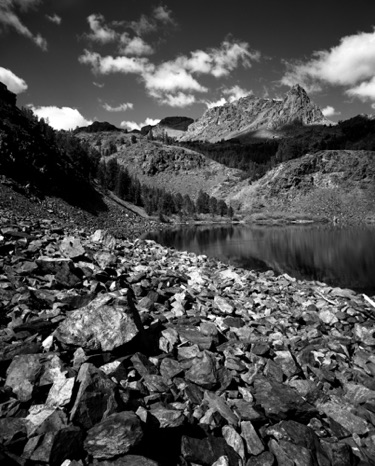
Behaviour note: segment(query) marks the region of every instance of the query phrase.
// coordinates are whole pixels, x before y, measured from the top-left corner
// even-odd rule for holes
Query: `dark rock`
[[[100,460],[94,460],[93,465],[96,466],[160,466],[157,462],[143,456],[135,455],[125,455],[117,459],[109,460],[98,461]]]
[[[257,377],[254,381],[255,392],[254,395],[256,400],[262,407],[265,411],[266,415],[274,419],[282,420],[287,418],[303,420],[308,420],[317,414],[316,408],[304,400],[296,391],[284,384],[272,380],[260,377]]]
[[[89,430],[83,446],[89,454],[95,458],[112,458],[128,452],[141,441],[143,434],[139,418],[132,412],[124,411],[124,412],[113,414],[109,416],[104,420],[93,427]]]
[[[115,384],[101,371],[91,364],[85,362],[81,367],[77,376],[78,390],[74,404],[70,414],[70,420],[86,429],[90,428],[97,423],[110,414],[115,412],[118,406],[115,397]]]
[[[185,417],[181,411],[166,408],[162,407],[151,408],[150,415],[156,420],[159,427],[162,428],[169,428],[178,427],[182,425],[185,421]]]
[[[181,451],[183,458],[191,463],[197,463],[204,466],[210,466],[222,456],[228,456],[228,464],[231,466],[238,466],[242,463],[240,457],[222,438],[208,437],[203,439],[199,439],[183,436],[182,438]]]
[[[59,466],[67,459],[79,458],[82,453],[83,436],[81,430],[78,428],[73,426],[69,426],[57,432],[49,432],[42,436],[38,437],[32,437],[29,441],[24,450],[23,457],[28,458],[33,462],[40,463],[46,463],[52,466]]]
[[[185,375],[187,379],[206,389],[210,389],[214,388],[217,383],[217,375],[216,362],[214,354],[207,351],[203,351],[196,359],[195,357],[192,367],[187,371]]]
[[[267,451],[262,453],[256,457],[251,457],[246,464],[246,466],[273,466],[275,463],[275,458],[273,454],[269,451]]]

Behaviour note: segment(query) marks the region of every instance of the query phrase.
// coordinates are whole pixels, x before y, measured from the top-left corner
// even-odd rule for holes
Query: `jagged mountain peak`
[[[252,94],[239,99],[232,103],[228,103],[220,107],[214,107],[207,110],[200,119],[190,125],[186,133],[181,139],[182,141],[201,140],[212,142],[229,139],[259,130],[277,130],[296,121],[305,125],[324,124],[330,123],[324,116],[318,106],[313,103],[303,87],[296,83],[286,94],[283,99],[258,98]]]
[[[298,84],[293,85],[290,89],[286,94],[286,95],[293,94],[303,95],[307,96],[307,92],[306,91],[301,85],[297,83]]]

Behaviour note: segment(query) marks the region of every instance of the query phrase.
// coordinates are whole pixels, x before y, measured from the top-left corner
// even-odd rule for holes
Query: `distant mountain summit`
[[[188,128],[194,121],[193,119],[188,117],[182,116],[171,116],[163,118],[158,124],[152,126],[146,126],[141,129],[141,133],[145,135],[151,130],[154,137],[159,138],[163,137],[165,135],[174,139],[178,139],[184,135]]]
[[[89,133],[104,132],[109,132],[113,131],[120,132],[124,132],[124,130],[118,128],[112,124],[108,122],[104,122],[94,121],[93,123],[87,126],[83,127],[79,127],[74,130],[74,133],[85,132]]]
[[[260,130],[277,130],[283,127],[297,122],[304,125],[313,125],[330,124],[331,122],[325,118],[319,107],[311,101],[305,90],[299,85],[294,85],[285,95],[284,99],[278,100],[274,99],[258,98],[253,95],[249,95],[222,106],[210,108],[194,123],[189,126],[186,133],[181,137],[180,141],[189,141],[200,140],[212,142],[229,139]]]

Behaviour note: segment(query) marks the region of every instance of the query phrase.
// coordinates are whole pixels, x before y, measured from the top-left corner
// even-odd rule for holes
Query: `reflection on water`
[[[322,281],[332,285],[354,289],[372,294],[375,293],[375,229],[368,227],[340,227],[316,225],[303,226],[299,225],[278,227],[232,225],[234,226],[203,226],[172,229],[148,234],[146,238],[155,240],[163,245],[210,256],[243,268],[261,270],[272,269],[280,273],[287,273],[297,278],[305,278]]]

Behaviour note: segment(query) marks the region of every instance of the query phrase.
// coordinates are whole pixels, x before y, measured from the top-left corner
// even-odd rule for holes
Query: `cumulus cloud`
[[[91,124],[92,120],[88,120],[76,109],[68,107],[45,106],[41,106],[37,107],[32,105],[30,107],[35,114],[40,118],[44,118],[54,129],[59,130],[68,130],[76,128],[78,126],[85,126]]]
[[[206,51],[198,50],[191,52],[189,56],[180,56],[173,62],[178,66],[196,74],[210,74],[217,78],[226,76],[241,64],[246,68],[251,67],[251,61],[259,61],[260,57],[260,52],[250,50],[248,42],[238,42],[234,40],[224,40],[219,48],[211,48]]]
[[[153,69],[153,67],[146,58],[129,57],[123,56],[114,57],[109,55],[104,57],[98,53],[85,50],[83,54],[79,58],[79,62],[83,64],[87,64],[91,66],[94,73],[106,75],[112,73],[120,73],[129,74],[131,73],[141,75],[148,70]]]
[[[228,100],[229,102],[233,102],[248,95],[252,94],[252,91],[247,90],[237,85],[233,86],[234,87],[224,89],[223,92],[226,95],[228,95]]]
[[[126,55],[134,55],[139,56],[146,55],[150,55],[154,53],[154,49],[148,44],[140,37],[136,37],[130,38],[128,34],[126,33],[121,35],[120,40],[119,49],[119,53]]]
[[[21,78],[16,75],[10,70],[6,68],[0,67],[0,81],[4,83],[10,91],[15,93],[16,94],[22,93],[22,92],[26,91],[28,87],[25,81]]]
[[[110,105],[107,103],[103,104],[103,106],[104,109],[109,112],[120,112],[125,111],[129,109],[133,109],[133,103],[124,103],[114,107]]]
[[[79,58],[80,62],[91,66],[93,72],[98,74],[121,73],[127,74],[132,73],[138,75],[142,79],[149,94],[160,102],[168,105],[185,107],[196,101],[193,92],[205,93],[208,89],[199,82],[197,78],[202,75],[210,75],[216,78],[228,76],[234,69],[241,65],[247,68],[252,67],[252,62],[260,60],[260,52],[250,50],[249,44],[232,40],[225,40],[219,47],[206,50],[196,50],[187,55],[182,55],[173,60],[168,61],[155,65],[146,57],[129,56],[121,55],[116,57],[110,56],[102,56],[98,53],[86,50]],[[249,93],[238,86],[234,86],[226,91],[230,102]],[[143,47],[140,42],[139,47]]]
[[[325,117],[335,116],[336,115],[340,115],[341,112],[335,110],[335,108],[331,106],[326,106],[326,107],[322,109],[322,112]]]
[[[149,34],[157,31],[161,26],[172,25],[176,25],[176,22],[173,18],[171,10],[169,10],[167,6],[161,5],[155,8],[154,8],[151,15],[142,15],[138,20],[129,22],[128,25],[138,36]]]
[[[104,83],[99,83],[94,81],[93,84],[95,86],[99,88],[103,88],[104,87]]]
[[[47,14],[46,17],[49,21],[58,25],[60,25],[62,21],[62,18],[56,14],[50,15]]]
[[[310,60],[303,62],[286,63],[287,70],[281,81],[283,84],[290,85],[299,83],[305,86],[307,90],[314,91],[320,90],[323,83],[348,87],[347,94],[364,98],[375,98],[372,89],[372,80],[375,74],[375,29],[371,32],[360,32],[356,34],[343,37],[338,45],[329,49],[315,52]]]
[[[104,24],[104,19],[103,15],[99,14],[91,14],[87,19],[89,26],[91,30],[91,33],[87,34],[86,37],[93,41],[101,43],[108,43],[116,40],[117,36],[116,30],[115,31]]]
[[[20,34],[31,40],[45,52],[47,49],[47,41],[39,34],[33,34],[27,26],[23,24],[19,16],[19,11],[22,13],[32,8],[36,8],[43,0],[1,0],[0,5],[0,24],[4,29],[13,28]]]
[[[374,77],[368,81],[365,81],[356,86],[349,89],[345,92],[350,96],[352,96],[357,97],[364,101],[369,100],[375,100],[375,77]]]
[[[201,85],[187,70],[180,66],[175,62],[165,62],[158,66],[157,68],[143,74],[143,78],[145,82],[146,87],[151,93],[159,91],[165,91],[170,92],[178,90],[187,90],[201,92],[206,92],[207,88]]]
[[[172,107],[176,107],[183,108],[193,104],[196,100],[195,96],[191,94],[186,94],[182,92],[178,92],[177,94],[161,94],[161,95],[157,97],[160,103],[171,106]]]
[[[84,35],[87,39],[101,44],[116,43],[118,53],[124,55],[129,56],[136,55],[134,56],[150,55],[154,53],[154,48],[144,40],[141,36],[149,33],[158,31],[161,27],[165,28],[169,24],[175,24],[170,10],[165,6],[161,5],[153,10],[152,15],[142,15],[139,20],[130,22],[128,21],[112,21],[107,24],[102,14],[91,14],[87,19],[90,29],[90,33]]]
[[[169,24],[176,24],[175,20],[173,19],[172,12],[168,7],[164,5],[161,5],[153,9],[153,15],[156,20],[162,22],[160,23]]]
[[[153,119],[148,117],[143,123],[139,123],[139,124],[133,121],[121,121],[120,126],[127,129],[131,131],[134,130],[139,130],[143,127],[148,125],[153,126],[159,123],[161,119]]]

